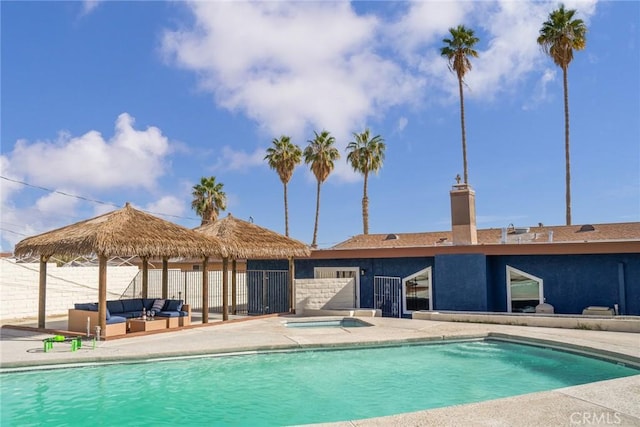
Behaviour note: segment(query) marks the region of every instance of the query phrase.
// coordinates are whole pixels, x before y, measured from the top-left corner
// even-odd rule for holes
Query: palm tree
[[[464,183],[468,184],[468,173],[466,143],[466,137],[464,107],[463,87],[464,77],[467,72],[471,70],[472,66],[469,57],[478,58],[478,53],[473,48],[480,40],[474,36],[474,31],[460,24],[458,27],[448,29],[452,37],[443,39],[445,46],[441,48],[441,55],[447,58],[450,71],[455,72],[457,76],[459,85],[460,108],[461,118],[462,140],[463,166]]]
[[[193,198],[191,206],[202,219],[201,225],[217,220],[220,210],[226,210],[226,195],[223,189],[224,184],[216,182],[215,176],[209,177],[202,177],[199,184],[194,185],[192,193]]]
[[[272,142],[273,146],[267,149],[267,153],[264,159],[268,161],[269,167],[277,172],[284,187],[285,228],[285,235],[289,237],[288,206],[287,185],[291,178],[296,166],[301,162],[302,151],[299,146],[291,143],[289,136],[283,136],[278,139],[274,138]]]
[[[549,14],[549,19],[543,23],[537,42],[542,48],[544,52],[552,58],[553,62],[561,68],[563,72],[565,126],[565,163],[566,171],[565,175],[566,193],[566,224],[571,225],[571,221],[570,160],[569,115],[568,88],[568,67],[573,58],[573,51],[585,49],[586,43],[586,36],[587,28],[583,21],[574,17],[576,10],[572,9],[566,10],[563,4]]]
[[[323,131],[319,134],[314,131],[315,137],[313,140],[308,140],[309,144],[305,149],[303,154],[305,163],[310,165],[311,170],[317,179],[317,189],[316,206],[315,223],[313,236],[312,247],[317,247],[317,236],[320,202],[320,192],[321,184],[327,179],[334,167],[334,161],[340,158],[340,153],[333,145],[336,139],[327,131]]]
[[[382,166],[384,160],[386,145],[379,134],[370,139],[370,130],[368,129],[361,133],[353,133],[355,141],[350,142],[347,147],[348,154],[347,159],[355,171],[361,173],[364,177],[364,182],[362,204],[363,226],[363,234],[369,234],[368,194],[367,193],[369,172],[377,173]]]

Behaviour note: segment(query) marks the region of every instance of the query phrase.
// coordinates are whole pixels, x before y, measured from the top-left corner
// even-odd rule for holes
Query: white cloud
[[[149,127],[142,132],[133,128],[134,120],[129,114],[123,113],[117,118],[114,137],[106,141],[99,132],[92,130],[78,137],[73,137],[67,133],[61,133],[56,141],[39,141],[32,143],[25,140],[18,140],[13,150],[6,155],[7,167],[2,173],[11,173],[24,177],[29,183],[47,187],[69,187],[75,190],[127,187],[132,188],[140,187],[150,189],[154,187],[158,178],[164,174],[165,167],[164,159],[169,153],[170,149],[168,140],[157,127]]]
[[[254,120],[267,136],[288,134],[298,141],[306,141],[314,130],[330,130],[342,155],[353,131],[360,131],[374,118],[382,117],[394,107],[411,104],[421,106],[458,101],[457,84],[439,50],[450,27],[462,24],[474,29],[481,40],[478,46],[479,58],[472,60],[473,68],[466,78],[466,97],[477,102],[491,102],[498,94],[522,92],[524,78],[544,71],[548,64],[536,42],[540,26],[558,2],[500,0],[483,2],[424,2],[398,3],[390,16],[358,15],[349,2],[186,2],[194,17],[194,26],[165,31],[162,42],[163,52],[171,63],[197,73],[201,90],[212,93],[217,104],[231,111],[242,113]],[[219,162],[237,169],[259,164],[254,154],[234,151],[235,147],[228,147]],[[567,7],[578,7],[580,17],[587,21],[595,11],[596,0],[568,2]],[[334,175],[346,180],[354,180],[354,175],[348,166],[338,161]]]
[[[62,193],[100,198],[92,195],[115,189],[144,189],[147,196],[158,192],[159,180],[166,172],[165,158],[171,153],[169,141],[157,127],[149,127],[144,130],[135,130],[134,119],[124,112],[117,118],[113,137],[107,140],[99,132],[92,130],[75,137],[63,131],[55,140],[36,141],[18,140],[12,150],[0,156],[2,176],[42,188],[37,189],[6,180],[0,180],[0,199],[3,224],[12,224],[8,232],[2,231],[2,240],[14,244],[26,236],[36,234],[78,221],[78,214],[81,207],[80,198],[66,196]],[[179,202],[165,197],[151,204],[158,206],[157,212],[167,213],[180,212]],[[94,216],[116,209],[112,205],[97,204],[92,207]],[[38,193],[44,191],[44,196]]]
[[[213,168],[216,171],[241,171],[245,172],[255,166],[262,165],[266,165],[264,158],[266,151],[262,149],[257,149],[252,153],[248,153],[244,151],[235,151],[229,146],[225,146],[222,148],[222,152]]]
[[[398,21],[390,23],[388,27],[393,38],[394,46],[406,55],[420,54],[421,50],[426,50],[427,46],[434,44],[439,44],[448,33],[448,29],[465,22],[466,17],[474,8],[474,2],[432,1],[420,1],[411,3],[409,9]]]
[[[84,0],[82,3],[82,9],[81,16],[85,16],[89,14],[95,10],[103,0]]]
[[[299,140],[306,140],[313,130],[329,130],[336,138],[338,148],[343,151],[355,127],[392,106],[406,102],[420,85],[420,79],[407,74],[401,65],[385,58],[375,52],[376,38],[380,33],[379,19],[372,16],[358,16],[347,2],[197,2],[189,3],[198,24],[189,31],[166,31],[163,42],[164,51],[177,65],[199,72],[202,88],[213,93],[219,104],[232,111],[241,111],[259,123],[267,135],[288,134]],[[336,173],[352,175],[348,168],[337,168]]]
[[[68,197],[58,193],[51,193],[39,198],[34,205],[34,209],[40,213],[46,213],[47,216],[53,217],[62,215],[66,215],[70,212],[72,212],[79,202],[77,198]]]
[[[175,217],[184,217],[186,213],[184,208],[188,206],[185,200],[180,199],[174,196],[167,195],[153,202],[147,204],[142,208],[143,210],[151,213],[156,216],[160,216],[169,221],[175,222]]]
[[[401,117],[400,119],[399,117],[397,124],[396,129],[398,132],[402,132],[404,130],[408,123],[408,119],[405,117]]]
[[[555,80],[558,73],[556,69],[546,68],[536,83],[534,92],[532,93],[532,97],[528,100],[526,100],[523,106],[523,110],[528,110],[532,109],[536,107],[547,100],[549,96],[547,90],[548,85]]]

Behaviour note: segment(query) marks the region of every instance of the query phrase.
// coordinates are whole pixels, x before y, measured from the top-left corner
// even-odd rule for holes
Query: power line
[[[17,232],[3,228],[0,228],[0,231],[7,232],[22,236],[27,236],[26,234]]]
[[[59,194],[68,197],[74,198],[93,203],[110,206],[117,208],[121,208],[121,205],[117,205],[113,203],[103,201],[79,195],[67,193],[65,192],[31,184],[26,182],[13,179],[0,175],[0,178],[4,179],[4,180],[23,185],[29,187],[34,188],[51,193]],[[143,210],[145,212],[150,214],[157,215],[174,218],[181,219],[196,221],[201,220],[198,218],[190,217],[186,217],[175,215],[163,213],[149,211]]]

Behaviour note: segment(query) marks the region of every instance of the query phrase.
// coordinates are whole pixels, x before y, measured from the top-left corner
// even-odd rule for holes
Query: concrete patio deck
[[[99,362],[204,354],[278,349],[393,343],[491,336],[505,338],[512,338],[545,345],[569,347],[575,351],[610,357],[627,364],[640,367],[640,334],[633,333],[434,321],[384,318],[362,318],[375,326],[367,328],[286,328],[282,322],[298,317],[288,316],[270,316],[199,325],[168,332],[135,336],[98,342],[94,350],[88,346],[71,353],[69,346],[59,345],[47,353],[43,351],[42,340],[52,335],[43,331],[19,329],[5,325],[0,331],[0,368],[5,372],[16,368],[56,364]],[[555,425],[562,426],[603,424],[633,426],[640,426],[640,374],[631,377],[483,402],[422,411],[385,417],[326,424],[332,426],[455,426],[464,425],[487,426],[546,426]],[[57,322],[53,319],[46,327],[53,328]]]

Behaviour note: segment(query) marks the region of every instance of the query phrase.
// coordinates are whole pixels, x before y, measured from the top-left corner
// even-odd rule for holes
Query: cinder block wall
[[[354,290],[355,282],[353,278],[333,278],[329,279],[296,279],[296,313],[303,313],[305,309],[323,309],[327,310],[350,309],[355,308]]]
[[[13,319],[34,318],[38,316],[39,286],[39,263],[17,263],[11,259],[0,259],[0,320],[4,321]],[[48,263],[47,267],[46,316],[67,314],[69,308],[73,308],[73,304],[79,302],[98,302],[98,267],[58,267],[53,263]],[[137,266],[107,267],[107,299],[118,299],[139,271]]]

